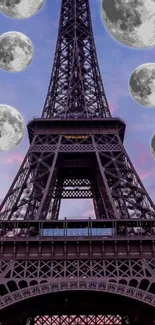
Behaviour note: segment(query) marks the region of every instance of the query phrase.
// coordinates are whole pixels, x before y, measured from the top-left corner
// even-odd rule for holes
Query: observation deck
[[[83,135],[96,134],[100,135],[101,134],[118,134],[123,142],[124,140],[125,131],[126,125],[124,121],[119,117],[105,118],[93,117],[85,118],[81,116],[81,119],[79,116],[76,118],[68,115],[68,118],[64,118],[63,117],[48,119],[50,118],[45,119],[37,117],[33,118],[27,125],[30,143],[31,143],[35,135],[56,135],[73,134],[77,135],[81,134]]]
[[[129,219],[123,220],[79,220],[66,220],[50,221],[46,221],[42,220],[38,221],[1,221],[0,226],[0,258],[4,260],[15,258],[14,259],[53,259],[51,258],[59,259],[72,258],[76,259],[80,258],[84,259],[89,258],[105,259],[107,258],[114,259],[119,257],[127,259],[131,258],[151,258],[155,257],[155,221],[151,220],[133,220]]]

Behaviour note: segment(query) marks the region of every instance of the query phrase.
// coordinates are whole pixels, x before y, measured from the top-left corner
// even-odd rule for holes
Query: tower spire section
[[[111,117],[101,77],[94,40],[89,4],[89,0],[62,0],[58,36],[52,73],[46,100],[43,110],[42,117],[51,119],[54,118],[90,118],[94,117],[103,118]]]

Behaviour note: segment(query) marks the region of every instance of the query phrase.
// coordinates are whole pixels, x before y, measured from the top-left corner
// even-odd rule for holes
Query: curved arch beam
[[[98,279],[91,280],[87,279],[83,280],[77,278],[73,279],[69,279],[66,281],[62,279],[58,279],[53,281],[52,280],[46,283],[36,285],[19,290],[0,297],[0,310],[4,310],[3,309],[18,302],[20,302],[33,297],[48,294],[53,292],[70,291],[74,290],[81,291],[79,290],[88,291],[95,291],[107,293],[111,293],[124,296],[128,298],[134,299],[149,305],[155,307],[155,295],[151,293],[146,292],[146,291],[125,285],[117,283],[108,282],[102,281]]]

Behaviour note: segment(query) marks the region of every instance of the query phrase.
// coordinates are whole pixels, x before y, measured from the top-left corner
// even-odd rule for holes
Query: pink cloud
[[[138,166],[143,167],[147,162],[148,158],[147,154],[146,156],[142,155],[142,156],[137,157],[135,163],[134,162],[134,167],[136,166],[140,167]]]
[[[134,142],[134,147],[137,148],[136,153],[137,156],[135,164],[138,165],[142,166],[143,165],[147,165],[149,161],[150,164],[150,152],[147,147],[146,147],[140,143],[138,142]]]
[[[88,206],[87,210],[83,213],[83,217],[89,218],[90,217],[95,217],[95,213],[93,200],[89,200],[88,202]]]
[[[152,175],[153,174],[149,171],[150,172],[146,172],[142,173],[144,172],[140,173],[139,172],[139,177],[140,177],[142,181],[146,179]]]
[[[6,180],[10,180],[8,181],[12,180],[12,176],[11,176],[7,174],[6,174],[2,176],[4,177],[3,178]]]
[[[154,174],[154,165],[153,161],[151,161],[150,157],[150,153],[147,147],[138,142],[136,142],[135,144],[134,142],[135,153],[134,162],[133,160],[133,165],[138,174],[142,181],[147,179],[153,176]]]
[[[8,165],[14,164],[17,163],[21,164],[23,162],[24,156],[20,155],[21,154],[17,154],[15,155],[11,155],[6,159],[5,164]]]
[[[118,107],[117,104],[113,103],[109,101],[109,105],[110,111],[112,114],[116,112],[114,111],[116,111]]]
[[[84,217],[90,217],[94,216],[94,210],[93,209],[91,210],[92,209],[88,210],[84,213]]]

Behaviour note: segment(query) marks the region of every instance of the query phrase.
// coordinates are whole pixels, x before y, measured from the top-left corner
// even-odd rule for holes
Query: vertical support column
[[[129,156],[123,145],[123,144],[119,136],[117,134],[117,138],[119,143],[122,147],[124,152],[124,154],[126,157],[131,168],[134,173],[135,177],[136,177],[137,181],[145,194],[146,197],[151,207],[151,208],[155,209],[155,205],[151,198],[150,197],[143,184],[133,165]]]
[[[13,209],[15,209],[14,212],[15,211],[19,200],[21,194],[23,190],[23,185],[26,184],[26,181],[29,176],[29,168],[24,168],[25,165],[31,155],[31,150],[36,140],[36,136],[34,136],[33,140],[29,149],[28,150],[24,159],[17,174],[12,183],[4,199],[1,204],[0,209],[0,216],[1,220],[7,219],[11,219],[13,212]],[[20,189],[18,193],[14,192],[14,188],[17,182],[19,182],[19,185],[18,185]],[[9,207],[5,207],[5,205],[9,205]],[[4,207],[4,212],[3,210]],[[21,176],[22,174],[22,178]]]
[[[97,160],[100,170],[102,178],[102,180],[106,190],[106,192],[109,198],[112,210],[115,217],[115,218],[119,219],[119,214],[114,203],[109,187],[107,181],[103,168],[100,157],[94,137],[95,136],[91,135],[92,141],[94,147]]]
[[[102,197],[101,189],[100,187],[99,180],[100,174],[99,176],[97,172],[95,176],[97,178],[94,180],[93,181],[92,191],[94,204],[94,208],[96,217],[97,220],[101,219],[101,215],[103,219],[107,219],[108,217],[108,215],[105,203]]]
[[[45,202],[46,200],[47,194],[49,190],[49,189],[52,179],[55,167],[56,167],[56,164],[58,156],[60,144],[61,144],[62,136],[59,136],[59,140],[58,141],[56,150],[52,164],[49,175],[48,180],[46,186],[44,190],[44,193],[39,207],[37,212],[35,216],[35,219],[39,219],[41,217],[41,213]]]

